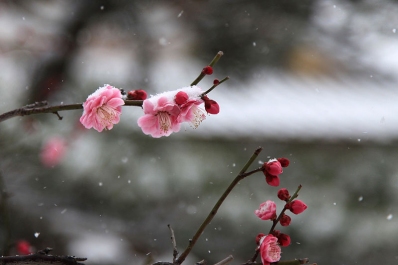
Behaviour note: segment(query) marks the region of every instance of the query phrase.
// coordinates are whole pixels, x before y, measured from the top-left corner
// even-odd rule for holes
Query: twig
[[[284,213],[287,209],[286,206],[285,206],[277,218],[273,222],[273,224],[269,232],[269,234],[272,232],[279,221]],[[286,203],[287,204],[291,202],[296,198],[298,197],[298,193],[302,187],[302,185],[300,184],[295,192]]]
[[[247,174],[245,175],[244,173],[257,157],[262,150],[262,147],[257,148],[252,156],[244,166],[240,172],[226,189],[217,202],[206,218],[196,232],[193,237],[189,242],[188,246],[176,261],[177,264],[181,264],[185,259],[190,252],[208,224],[209,224],[216,214],[221,205],[232,190],[241,180],[248,176]]]
[[[217,83],[216,84],[212,84],[214,85],[208,89],[208,90],[201,94],[204,95],[205,95],[211,92],[214,88],[218,86],[229,79],[228,75],[227,77],[226,77]]]
[[[10,223],[8,207],[8,205],[7,201],[9,197],[9,195],[7,191],[3,177],[3,173],[1,169],[0,171],[0,216],[2,217],[4,228],[4,240],[2,248],[2,255],[8,255],[10,243],[11,234]]]
[[[168,227],[170,231],[171,235],[171,239],[173,247],[173,263],[175,262],[177,257],[178,253],[175,237],[174,232],[169,223],[168,226]]]
[[[77,258],[73,256],[55,256],[46,254],[52,249],[48,248],[47,249],[39,251],[35,254],[15,256],[6,256],[0,257],[0,264],[5,265],[14,265],[18,264],[31,265],[43,265],[52,264],[57,263],[55,264],[74,265],[85,265],[78,262],[88,260],[85,258]]]
[[[209,66],[213,67],[216,64],[223,54],[222,50],[221,52],[220,50],[210,63]],[[191,84],[191,86],[196,85],[203,79],[206,74],[202,71],[199,75]]]
[[[215,264],[213,265],[224,265],[230,262],[234,259],[232,255],[231,255],[226,258]]]
[[[42,102],[40,103],[36,103],[28,105],[24,107],[7,112],[0,115],[0,123],[8,119],[18,116],[24,116],[43,113],[53,113],[57,115],[59,119],[63,118],[58,115],[58,111],[73,110],[82,109],[83,107],[82,103],[72,104],[66,105],[44,106],[42,104],[46,105]],[[142,100],[125,100],[125,106],[142,106],[143,102]]]
[[[271,228],[270,229],[269,234],[271,234],[275,228],[282,216],[287,209],[286,206],[285,206],[279,215],[273,222],[273,224]],[[286,203],[287,204],[294,200],[294,199],[298,197],[298,193],[302,187],[302,185],[300,184],[295,192]],[[247,264],[254,263],[257,258],[259,253],[259,249],[256,249],[254,256],[250,259],[248,263],[244,263]]]
[[[48,105],[48,102],[46,101],[43,101],[39,102],[35,102],[35,103],[24,106],[24,108],[31,108],[40,107]]]

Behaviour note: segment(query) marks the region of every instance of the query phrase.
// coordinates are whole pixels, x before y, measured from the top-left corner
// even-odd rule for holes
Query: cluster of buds
[[[280,158],[276,159],[271,159],[267,162],[263,163],[262,170],[265,176],[266,180],[267,183],[272,186],[279,186],[280,182],[279,175],[283,173],[283,167],[285,167],[289,166],[289,160],[285,158]]]
[[[292,197],[286,188],[280,188],[277,193],[277,197],[286,203],[278,217],[276,211],[276,204],[274,201],[268,200],[260,204],[259,209],[255,210],[255,214],[262,220],[272,220],[273,225],[268,235],[261,233],[257,235],[256,240],[258,247],[257,249],[260,253],[263,265],[268,265],[271,263],[279,261],[281,252],[281,247],[286,247],[290,245],[291,241],[290,236],[274,229],[278,223],[282,226],[289,226],[291,223],[291,217],[285,213],[288,210],[294,214],[299,214],[303,212],[307,209],[307,205],[303,201],[295,199],[298,196],[297,191]],[[290,162],[285,158],[280,158],[276,159],[272,159],[267,162],[265,162],[261,168],[265,176],[267,183],[272,186],[279,186],[280,181],[279,176],[283,172],[283,168],[288,166]]]

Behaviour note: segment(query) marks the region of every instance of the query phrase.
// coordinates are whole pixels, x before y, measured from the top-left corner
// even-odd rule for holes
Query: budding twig
[[[220,50],[210,63],[209,66],[213,67],[216,64],[223,54],[222,50],[221,52]],[[190,86],[192,86],[196,85],[203,79],[206,74],[202,71],[196,79],[192,82]]]
[[[285,206],[279,215],[274,221],[273,219],[273,224],[268,234],[271,234],[275,228],[282,216],[285,212],[287,209]],[[302,187],[302,185],[300,184],[295,192],[286,203],[287,204],[291,202],[296,198],[298,197],[298,193]],[[259,253],[259,249],[256,249],[254,256],[248,261],[254,263],[257,258]],[[291,263],[286,263],[286,265],[290,265]],[[278,262],[278,264],[282,264],[282,262]],[[292,263],[292,264],[293,265],[297,263]],[[298,263],[296,264],[300,264],[302,263]],[[284,262],[283,264],[285,264]]]
[[[177,264],[181,264],[185,259],[190,252],[201,235],[208,224],[209,224],[216,214],[221,205],[236,185],[243,179],[249,175],[244,174],[248,168],[254,161],[262,150],[262,147],[258,147],[255,151],[251,157],[239,173],[227,188],[216,203],[215,205],[194,235],[192,239],[190,239],[188,246],[176,261]]]
[[[227,77],[226,77],[220,81],[216,84],[215,84],[210,88],[201,95],[205,95],[209,93],[216,87],[222,83],[229,79],[228,75]]]

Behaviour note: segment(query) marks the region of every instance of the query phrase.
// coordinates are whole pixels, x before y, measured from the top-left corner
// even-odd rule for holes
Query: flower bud
[[[207,113],[214,114],[218,114],[220,110],[220,108],[217,102],[208,98],[205,94],[202,98],[205,104],[205,111],[206,109]]]
[[[203,68],[202,73],[207,75],[211,75],[213,72],[213,68],[211,66],[207,66]]]
[[[260,243],[261,238],[265,236],[265,234],[261,233],[259,233],[256,237],[256,244],[259,245],[259,241]]]
[[[221,82],[217,79],[214,79],[213,81],[213,85],[217,85]]]
[[[28,255],[32,253],[32,248],[29,242],[25,240],[19,240],[16,245],[17,251],[19,255]]]
[[[277,195],[280,200],[284,201],[288,201],[290,199],[290,195],[288,190],[286,188],[282,188],[278,191]]]
[[[291,219],[290,216],[289,216],[285,214],[284,213],[280,219],[280,222],[281,226],[287,226],[291,223]]]
[[[128,92],[127,97],[128,100],[145,100],[147,98],[147,94],[145,90],[144,90],[138,89],[140,90],[133,90]]]
[[[279,161],[282,167],[288,167],[290,163],[290,161],[286,158],[278,158],[277,160]]]
[[[306,210],[307,208],[307,206],[303,201],[299,200],[295,200],[290,203],[286,205],[286,208],[290,210],[291,212],[295,214],[299,214]]]
[[[286,234],[281,233],[276,237],[278,238],[278,242],[281,246],[285,247],[290,245],[291,244],[291,240],[290,236]]]
[[[265,178],[268,185],[276,187],[279,186],[280,182],[280,180],[278,176],[274,176],[269,174],[270,173],[265,172],[264,175],[265,173]]]
[[[182,104],[186,103],[189,98],[188,94],[187,93],[183,91],[179,91],[176,95],[175,97],[175,101],[178,105],[182,105]]]
[[[269,161],[264,163],[263,167],[263,171],[264,170],[271,175],[276,176],[280,175],[283,171],[281,164],[278,160],[274,159],[272,159]]]
[[[279,230],[273,230],[272,233],[275,237],[277,237],[281,234]]]

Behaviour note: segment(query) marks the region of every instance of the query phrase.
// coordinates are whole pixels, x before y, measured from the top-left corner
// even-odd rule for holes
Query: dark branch
[[[50,249],[46,250],[39,251],[39,252],[35,254],[16,256],[8,256],[0,257],[0,264],[5,265],[13,265],[17,264],[32,265],[43,265],[52,264],[57,263],[55,264],[74,265],[85,265],[79,261],[85,261],[87,258],[77,258],[73,256],[59,256],[47,255]]]
[[[81,103],[65,105],[47,106],[42,106],[47,104],[44,102],[39,102],[41,103],[36,103],[28,105],[24,107],[10,111],[0,115],[0,122],[4,121],[11,118],[18,116],[24,116],[43,113],[52,113],[57,115],[59,119],[63,119],[58,113],[58,111],[75,110],[79,109],[83,109],[83,104]],[[125,106],[142,106],[143,102],[142,100],[125,100]]]

